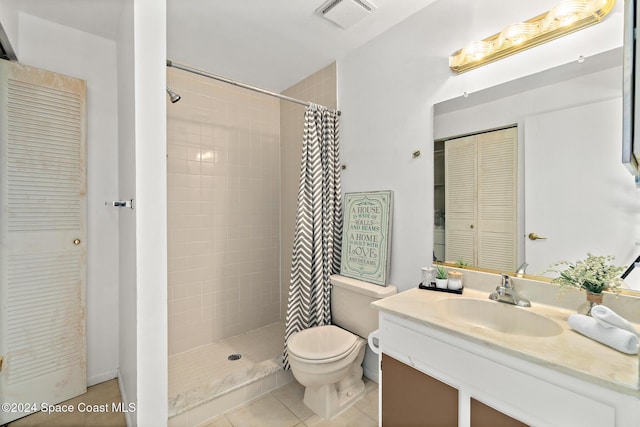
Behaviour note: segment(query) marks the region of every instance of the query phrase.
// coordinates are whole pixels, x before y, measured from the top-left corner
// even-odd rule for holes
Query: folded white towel
[[[593,318],[600,322],[603,326],[608,327],[615,327],[623,329],[628,331],[640,337],[640,332],[628,321],[616,313],[608,307],[601,305],[595,305],[591,310],[591,314]]]
[[[626,330],[615,327],[605,327],[597,320],[588,316],[577,314],[572,314],[568,320],[569,325],[578,332],[588,337],[615,349],[627,354],[637,354],[639,341],[638,336]]]

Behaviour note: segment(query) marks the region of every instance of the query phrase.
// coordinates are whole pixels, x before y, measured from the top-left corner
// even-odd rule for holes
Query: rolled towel
[[[628,331],[636,335],[636,336],[640,336],[640,332],[628,321],[616,313],[608,307],[601,305],[596,305],[591,309],[591,313],[592,317],[598,321],[605,327],[615,327],[623,329]]]
[[[584,335],[601,343],[627,354],[637,354],[639,341],[638,336],[626,330],[615,327],[606,327],[599,323],[599,321],[591,317],[578,314],[573,314],[569,317],[568,322],[571,328]]]

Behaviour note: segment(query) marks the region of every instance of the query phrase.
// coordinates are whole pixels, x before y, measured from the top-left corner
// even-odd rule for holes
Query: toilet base
[[[337,416],[350,407],[365,394],[365,386],[362,380],[363,369],[361,365],[364,357],[364,346],[357,358],[349,370],[349,374],[342,380],[336,383],[324,385],[317,387],[306,387],[304,395],[303,402],[316,414],[328,420]]]

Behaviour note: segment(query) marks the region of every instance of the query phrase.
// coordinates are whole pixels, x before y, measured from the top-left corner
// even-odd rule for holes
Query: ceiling
[[[431,20],[432,25],[416,36],[425,38],[425,47],[432,39],[437,45],[437,54],[445,56],[472,40],[488,36],[508,24],[535,16],[558,3],[559,0],[382,0],[367,0],[378,8],[346,30],[320,16],[315,12],[327,0],[167,0],[167,58],[242,82],[279,92],[289,87],[361,46],[405,19],[428,7],[430,12],[442,15],[442,19]],[[0,5],[102,37],[117,41],[123,9],[133,0],[0,0]],[[615,9],[623,9],[621,0]]]
[[[272,90],[281,91],[345,55],[436,0],[372,0],[378,9],[346,30],[314,13],[326,0],[255,0],[251,1],[225,0],[208,1],[192,0],[168,0],[167,11],[168,45],[168,56],[175,61],[184,62],[203,69]]]
[[[118,30],[118,26],[123,7],[127,0],[0,0],[0,4],[6,5],[17,11],[21,11],[34,16],[106,38],[115,40]]]
[[[281,91],[340,58],[436,0],[370,0],[378,9],[346,30],[318,15],[315,10],[324,4],[325,0],[167,0],[167,58],[240,81],[275,91]],[[16,10],[102,37],[116,40],[123,7],[131,0],[0,0]]]

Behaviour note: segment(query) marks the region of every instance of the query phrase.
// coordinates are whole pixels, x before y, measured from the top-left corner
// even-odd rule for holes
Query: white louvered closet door
[[[445,144],[445,261],[452,262],[464,261],[477,266],[477,136],[473,135],[448,141]]]
[[[31,403],[38,409],[42,403],[55,404],[86,392],[86,353],[85,334],[86,226],[85,212],[86,172],[86,85],[84,81],[6,61],[0,60],[0,302],[0,355],[3,359],[0,374],[0,402]],[[11,409],[28,409],[22,412],[0,411],[0,425],[27,414],[33,410],[17,405]]]
[[[478,134],[478,266],[508,272],[516,271],[517,265],[517,127]]]
[[[451,262],[464,261],[476,266],[510,272],[515,271],[517,258],[517,128],[513,127],[449,140],[445,142],[445,259]]]

